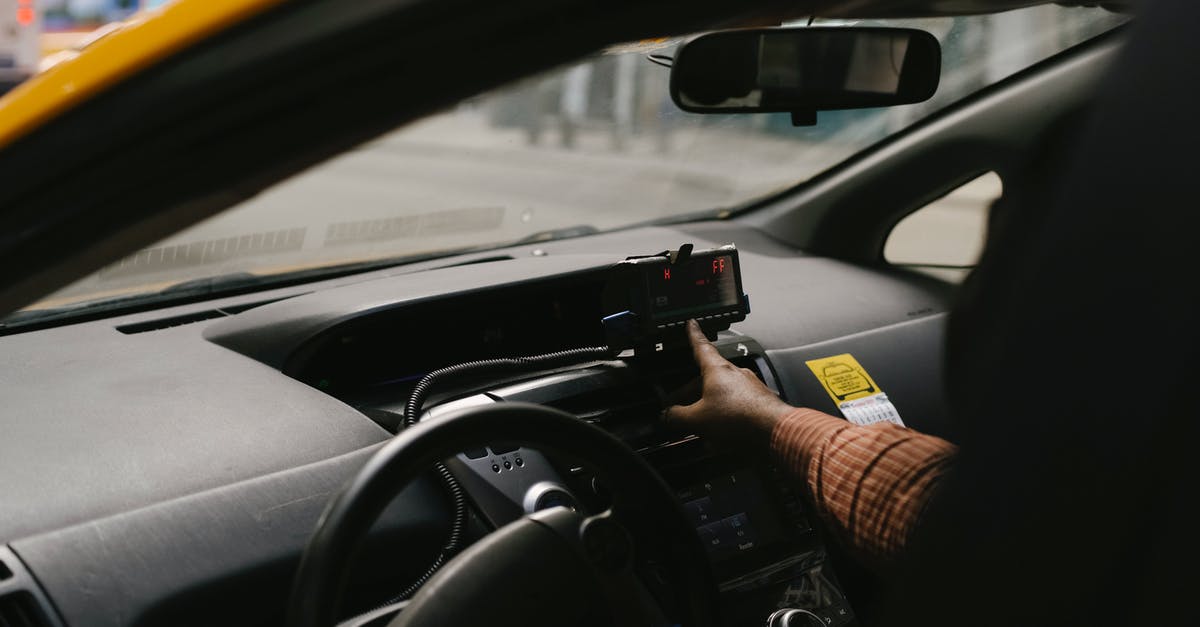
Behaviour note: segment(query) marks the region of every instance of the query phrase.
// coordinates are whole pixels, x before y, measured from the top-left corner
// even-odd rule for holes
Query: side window
[[[1001,179],[994,173],[988,172],[965,184],[939,199],[909,215],[896,225],[885,243],[884,258],[893,265],[908,267],[954,282],[961,281],[977,262],[983,250],[989,207],[1002,193]]]

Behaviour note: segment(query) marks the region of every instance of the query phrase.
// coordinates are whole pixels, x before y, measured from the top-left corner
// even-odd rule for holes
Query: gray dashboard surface
[[[754,313],[734,329],[755,338],[768,352],[790,400],[819,403],[803,360],[822,351],[852,352],[864,361],[916,427],[942,430],[940,335],[951,286],[894,270],[867,268],[803,254],[736,223],[713,222],[671,228],[651,227],[492,251],[514,259],[440,268],[455,259],[389,269],[221,300],[221,307],[288,297],[229,317],[136,334],[124,334],[115,327],[211,310],[213,303],[198,303],[0,338],[3,436],[0,440],[0,542],[12,545],[73,625],[120,625],[141,616],[153,624],[177,624],[172,608],[206,607],[205,592],[242,582],[249,572],[274,572],[267,580],[283,583],[326,499],[388,434],[355,409],[279,372],[288,356],[316,334],[349,320],[430,299],[446,299],[499,286],[570,280],[633,254],[650,254],[687,242],[703,247],[731,242],[738,244]],[[427,485],[411,489],[390,520],[390,532],[434,546],[446,514],[444,500]],[[399,555],[398,568],[421,568],[429,557]],[[280,604],[280,588],[259,604]],[[179,598],[197,599],[200,605],[172,604]],[[212,617],[228,615],[214,604]]]
[[[67,625],[115,627],[132,624],[183,625],[244,625],[279,621],[294,565],[327,501],[376,450],[376,446],[339,457],[22,540],[11,545],[47,589]],[[424,568],[441,542],[447,514],[444,504],[430,481],[420,481],[403,491],[381,517],[375,528],[402,534],[402,538],[390,538],[385,551],[371,551],[389,562],[390,570],[410,579],[414,568]]]
[[[839,409],[807,366],[807,361],[848,353],[865,369],[896,409],[906,426],[953,441],[957,439],[957,429],[948,412],[943,385],[945,315],[934,315],[812,345],[768,351],[768,358],[779,376],[781,389],[790,403],[839,415]]]
[[[824,258],[806,256],[736,223],[710,221],[673,228],[649,227],[494,251],[514,260],[419,271],[421,264],[245,297],[246,302],[293,296],[228,318],[134,335],[119,334],[113,327],[153,316],[140,314],[0,338],[0,377],[3,387],[0,492],[0,542],[62,527],[343,454],[383,440],[387,433],[352,408],[278,372],[281,362],[306,339],[344,320],[425,299],[444,298],[497,285],[561,279],[564,275],[599,268],[630,255],[652,253],[690,241],[700,247],[733,242],[741,248],[746,288],[754,313],[736,328],[771,350],[783,350],[828,341],[945,311],[949,290],[945,284],[892,270],[873,270]],[[238,352],[228,350],[203,339],[208,336]]]
[[[137,335],[123,335],[108,325],[93,323],[0,338],[0,380],[3,386],[0,491],[0,543],[340,455],[384,440],[386,432],[344,404],[259,364],[201,340],[195,327],[181,327]]]

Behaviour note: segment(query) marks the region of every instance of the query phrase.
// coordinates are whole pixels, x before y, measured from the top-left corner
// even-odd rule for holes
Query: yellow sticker
[[[838,406],[847,401],[862,398],[880,393],[879,387],[851,354],[842,354],[825,358],[807,361],[806,363]]]

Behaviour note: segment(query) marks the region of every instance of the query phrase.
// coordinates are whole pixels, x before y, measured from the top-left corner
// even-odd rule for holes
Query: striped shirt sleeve
[[[890,423],[856,426],[842,419],[815,410],[802,408],[793,411],[778,421],[771,435],[771,449],[783,465],[805,480],[818,512],[853,551],[873,561],[886,562],[902,551],[918,522],[924,506],[951,464],[958,448],[947,441]]]

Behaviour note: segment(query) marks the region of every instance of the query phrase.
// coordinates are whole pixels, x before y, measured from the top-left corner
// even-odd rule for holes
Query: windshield
[[[696,115],[678,111],[668,96],[669,70],[649,61],[648,53],[670,55],[681,40],[646,42],[615,47],[591,58],[461,103],[455,108],[394,131],[294,177],[245,202],[97,272],[29,308],[44,309],[160,291],[182,282],[239,273],[266,277],[374,260],[400,259],[527,240],[539,241],[658,220],[722,216],[739,207],[796,185],[945,106],[1118,24],[1123,18],[1103,10],[1046,6],[994,15],[922,20],[877,21],[872,24],[923,28],[938,37],[943,47],[943,75],[937,94],[930,102],[896,108],[822,113],[816,127],[792,127],[788,114]]]

